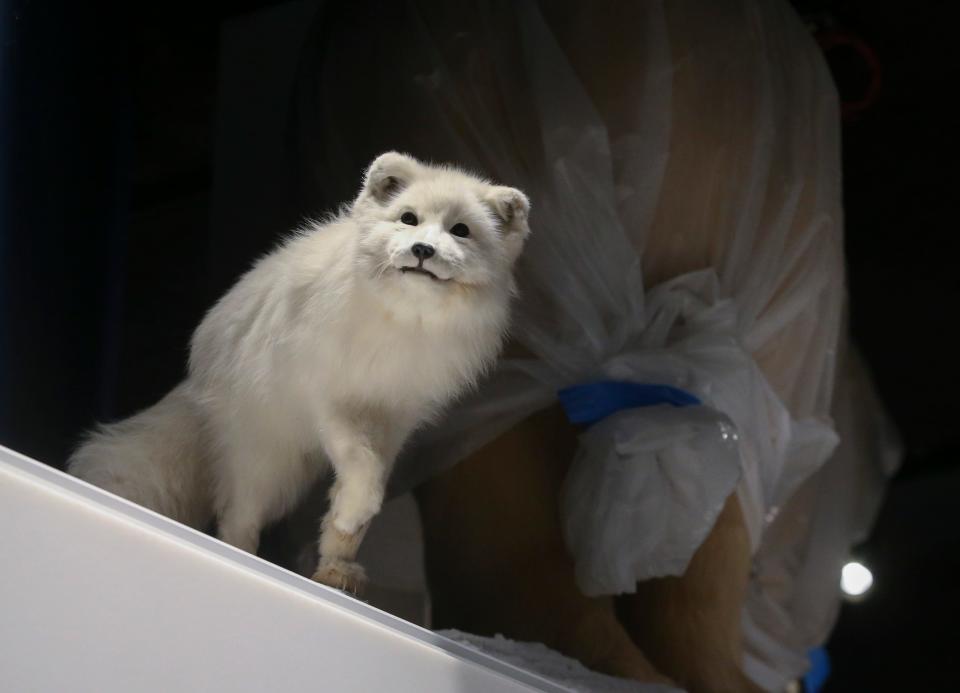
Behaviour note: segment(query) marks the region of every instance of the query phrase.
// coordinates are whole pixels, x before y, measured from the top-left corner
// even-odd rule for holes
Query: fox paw
[[[337,559],[321,559],[318,566],[312,577],[313,580],[331,587],[356,595],[360,594],[366,582],[366,576],[362,567],[359,563]]]

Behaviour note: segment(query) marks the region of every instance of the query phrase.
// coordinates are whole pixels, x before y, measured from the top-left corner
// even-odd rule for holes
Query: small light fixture
[[[873,585],[873,576],[871,571],[864,565],[857,561],[849,561],[842,567],[841,582],[841,588],[845,596],[852,601],[857,601],[863,598]]]

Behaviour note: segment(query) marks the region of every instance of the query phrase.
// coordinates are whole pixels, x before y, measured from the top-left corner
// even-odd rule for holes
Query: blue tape
[[[698,398],[683,390],[667,385],[648,384],[619,381],[600,381],[592,383],[573,386],[559,390],[558,397],[569,421],[575,424],[591,425],[618,411],[635,408],[667,404],[678,407],[695,406],[702,404]]]
[[[806,693],[818,693],[822,688],[829,676],[831,668],[829,655],[824,647],[820,647],[807,652],[812,666],[803,679],[804,689]]]

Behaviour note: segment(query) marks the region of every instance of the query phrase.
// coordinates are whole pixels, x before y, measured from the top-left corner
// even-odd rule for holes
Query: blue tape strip
[[[620,410],[667,404],[678,407],[695,406],[702,404],[699,399],[686,391],[667,385],[648,384],[619,381],[599,381],[592,383],[573,386],[559,390],[558,397],[568,419],[575,424],[591,425]]]
[[[829,655],[824,647],[820,647],[807,652],[812,666],[803,679],[804,689],[806,693],[818,693],[822,688],[829,676],[831,668]]]

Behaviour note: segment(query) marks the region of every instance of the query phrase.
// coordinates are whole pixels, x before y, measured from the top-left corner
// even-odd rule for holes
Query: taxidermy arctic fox
[[[496,357],[503,341],[514,287],[512,268],[529,233],[527,197],[516,189],[494,185],[456,169],[426,164],[393,151],[379,156],[367,170],[360,195],[335,218],[302,231],[260,260],[208,313],[192,337],[188,378],[153,407],[91,433],[68,462],[71,474],[199,529],[216,519],[220,539],[255,554],[263,526],[290,511],[307,488],[330,467],[335,475],[328,511],[321,524],[318,565],[314,580],[355,591],[365,578],[355,556],[367,524],[380,509],[393,462],[409,434],[475,382]]]

